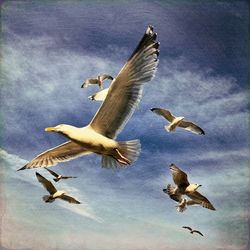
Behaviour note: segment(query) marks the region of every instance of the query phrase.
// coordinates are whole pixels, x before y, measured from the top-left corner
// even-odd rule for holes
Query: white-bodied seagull
[[[47,203],[49,202],[50,203],[54,201],[56,199],[61,199],[70,203],[78,204],[82,203],[80,202],[74,198],[68,195],[67,195],[65,191],[57,190],[53,184],[48,180],[37,172],[36,171],[36,176],[38,180],[50,194],[51,195],[47,195],[43,196],[43,200]]]
[[[198,192],[197,189],[202,185],[196,184],[190,184],[187,177],[187,174],[184,172],[174,164],[170,164],[170,168],[174,182],[174,183],[178,186],[174,187],[169,184],[166,189],[163,189],[163,192],[167,193],[170,197],[172,199],[178,202],[179,203],[177,207],[177,211],[182,210],[181,212],[185,210],[185,206],[188,205],[196,205],[194,204],[200,205],[205,208],[212,210],[216,210],[209,200]],[[192,200],[186,200],[182,198],[183,195],[187,195]]]
[[[51,131],[59,133],[67,137],[69,141],[56,147],[41,153],[19,170],[41,167],[49,167],[55,165],[59,162],[68,161],[87,154],[94,153],[102,156],[102,166],[106,168],[114,168],[132,164],[138,157],[140,153],[140,144],[139,140],[123,141],[114,140],[121,131],[133,113],[140,101],[142,94],[144,83],[150,81],[154,76],[158,63],[159,49],[159,44],[156,40],[157,35],[153,30],[153,26],[148,26],[147,30],[136,48],[129,59],[112,82],[106,98],[92,120],[87,126],[80,128],[69,125],[61,124],[54,127],[45,128],[45,131]]]
[[[151,108],[151,111],[157,114],[162,116],[167,120],[168,120],[170,124],[165,126],[165,128],[168,132],[172,132],[175,131],[176,128],[179,127],[199,135],[205,135],[205,134],[204,130],[194,123],[189,121],[184,120],[184,117],[176,117],[168,110],[160,108]]]

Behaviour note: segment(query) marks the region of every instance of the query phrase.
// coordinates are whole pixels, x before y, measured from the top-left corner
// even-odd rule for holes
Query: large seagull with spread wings
[[[69,139],[69,141],[58,146],[41,153],[19,170],[41,167],[50,167],[60,162],[68,161],[87,154],[94,153],[102,155],[102,167],[109,168],[113,168],[132,164],[138,158],[140,151],[140,144],[139,140],[123,141],[116,141],[115,139],[133,113],[142,96],[143,87],[144,83],[149,81],[154,77],[158,63],[159,49],[159,44],[156,40],[157,35],[153,30],[153,26],[148,26],[147,30],[136,48],[126,63],[112,82],[106,98],[92,120],[87,126],[80,128],[69,125],[61,124],[54,127],[45,128],[45,131],[50,131],[60,133]]]

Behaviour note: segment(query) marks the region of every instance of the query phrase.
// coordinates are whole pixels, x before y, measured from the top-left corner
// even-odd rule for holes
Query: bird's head
[[[197,190],[198,188],[202,186],[203,185],[197,184],[190,184],[189,187],[189,189],[193,191],[193,192]]]
[[[54,127],[49,127],[45,128],[45,131],[48,132],[55,132],[67,135],[72,130],[73,126],[65,124],[60,124]]]

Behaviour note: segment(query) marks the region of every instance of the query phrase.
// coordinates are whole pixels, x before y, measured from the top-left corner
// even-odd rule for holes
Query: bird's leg
[[[112,156],[120,163],[125,165],[129,165],[132,163],[128,160],[130,159],[128,159],[121,154],[118,149],[114,149],[115,154]]]

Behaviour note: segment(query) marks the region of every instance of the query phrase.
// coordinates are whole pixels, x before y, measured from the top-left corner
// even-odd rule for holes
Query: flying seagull
[[[131,164],[137,159],[140,153],[140,144],[139,140],[123,141],[114,140],[121,131],[133,113],[140,101],[142,94],[144,83],[150,81],[154,76],[158,63],[159,49],[159,44],[156,40],[157,35],[153,30],[153,26],[148,26],[147,30],[133,53],[127,62],[120,71],[116,78],[112,82],[106,98],[92,120],[86,127],[79,128],[69,125],[61,124],[54,127],[45,128],[45,131],[51,131],[59,133],[67,137],[69,141],[56,147],[41,153],[19,170],[41,167],[49,167],[55,165],[59,162],[67,161],[87,154],[94,153],[102,155],[102,167],[111,168],[120,167]]]
[[[99,85],[99,88],[102,89],[103,87],[103,81],[107,79],[112,80],[113,80],[113,77],[109,75],[105,74],[101,74],[103,75],[99,75],[95,78],[91,79],[86,79],[84,83],[82,84],[81,88],[85,88],[89,86],[90,85],[95,85],[95,84]]]
[[[47,203],[49,202],[50,203],[54,201],[55,199],[59,198],[66,201],[70,203],[79,204],[80,204],[80,202],[72,197],[67,195],[66,195],[65,191],[61,191],[57,190],[53,184],[48,180],[37,172],[36,171],[36,176],[38,180],[50,194],[51,195],[47,195],[43,196],[43,200]]]
[[[189,230],[191,234],[196,233],[201,234],[199,235],[204,236],[201,232],[197,230],[193,230],[192,228],[187,226],[183,226],[182,228],[187,229]]]
[[[62,179],[77,178],[76,176],[66,176],[60,175],[49,169],[45,167],[46,170],[51,174],[57,178],[53,178],[54,181],[57,182]]]
[[[100,101],[104,101],[108,93],[109,89],[110,88],[106,88],[88,97],[90,100]]]
[[[167,193],[170,197],[172,199],[176,201],[185,208],[186,207],[182,204],[179,203],[181,202],[186,203],[185,205],[192,205],[196,204],[200,205],[205,208],[212,210],[216,210],[215,209],[208,199],[199,193],[197,190],[201,185],[197,184],[190,184],[187,177],[187,174],[184,172],[174,164],[170,164],[170,168],[174,182],[177,186],[175,187],[170,186],[172,185],[168,185],[166,189],[163,189],[163,192]],[[191,200],[182,201],[182,195],[187,195]],[[177,212],[178,210],[178,205],[177,207]]]
[[[168,110],[160,108],[151,108],[151,111],[157,114],[162,116],[170,122],[170,123],[167,127],[167,124],[164,128],[169,132],[175,131],[176,127],[180,127],[193,133],[201,135],[205,135],[205,133],[203,129],[198,126],[194,123],[189,121],[184,120],[184,117],[176,117]]]
[[[167,188],[163,189],[163,192],[169,195],[171,199],[172,199],[179,203],[176,206],[176,210],[179,212],[184,212],[187,208],[187,206],[194,205],[200,205],[200,203],[191,199],[182,198],[182,195],[174,193],[174,189],[171,185],[167,185]]]

